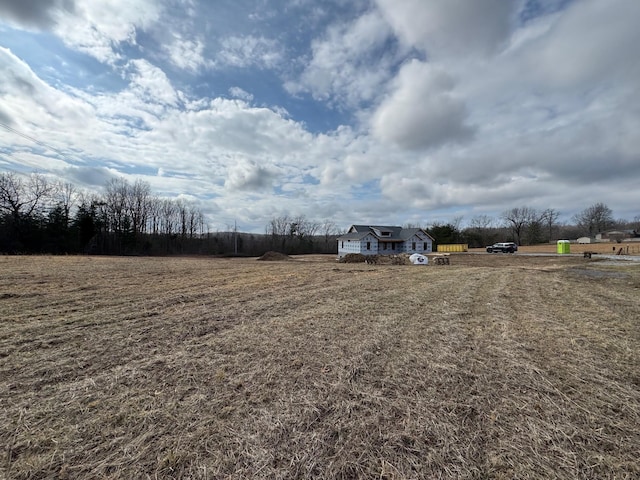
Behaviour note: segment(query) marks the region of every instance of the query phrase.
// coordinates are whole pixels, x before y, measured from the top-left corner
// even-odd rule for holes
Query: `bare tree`
[[[179,221],[180,234],[182,238],[186,238],[188,230],[188,212],[189,206],[187,202],[183,199],[178,199],[175,204],[177,210],[177,214]]]
[[[493,226],[494,219],[490,216],[486,215],[477,215],[471,219],[469,224],[470,228],[471,228],[480,232],[490,228]]]
[[[29,217],[38,211],[51,196],[54,192],[55,186],[49,183],[45,177],[36,173],[31,174],[26,180],[14,173],[0,173],[0,210],[10,214],[16,222],[19,222],[21,217]]]
[[[285,249],[287,235],[290,230],[291,219],[286,215],[272,218],[266,228],[266,233],[271,236],[271,240],[272,248],[278,248]]]
[[[482,245],[486,245],[492,243],[492,239],[491,238],[493,234],[492,230],[494,223],[493,217],[486,215],[477,215],[470,220],[469,225],[469,233],[468,235],[473,241],[478,242]]]
[[[178,209],[175,202],[169,199],[162,199],[160,206],[160,225],[161,223],[160,231],[167,236],[177,233],[179,225],[179,220]]]
[[[129,200],[129,185],[127,180],[121,176],[110,180],[106,185],[105,200],[107,210],[109,217],[109,228],[114,232],[118,233],[122,232],[125,222],[125,217],[127,214],[128,206],[131,202]]]
[[[450,223],[454,228],[456,231],[460,231],[460,227],[464,218],[464,216],[455,216],[451,222]]]
[[[538,244],[543,242],[543,221],[541,216],[534,210],[526,223],[526,227],[524,231],[524,236],[527,244],[532,245]]]
[[[330,240],[338,234],[338,229],[336,224],[333,220],[325,219],[320,226],[320,229],[324,238],[325,244],[325,248],[328,248]]]
[[[272,218],[269,223],[266,230],[266,234],[272,235],[283,236],[287,234],[291,220],[286,214],[282,216]]]
[[[70,217],[71,210],[79,197],[78,191],[74,185],[68,182],[61,182],[56,185],[54,192],[54,201],[62,208],[65,224],[68,225]]]
[[[154,235],[158,235],[160,233],[161,217],[161,212],[162,200],[157,197],[152,197],[148,199],[147,214],[147,231]]]
[[[301,238],[314,236],[317,232],[319,228],[319,224],[317,222],[309,220],[303,215],[299,215],[298,217],[292,218],[289,224],[289,236]]]
[[[127,203],[127,210],[128,214],[131,218],[134,234],[146,233],[147,224],[147,218],[149,214],[150,204],[150,185],[146,182],[137,179],[136,182],[128,189],[128,193],[126,197]]]
[[[614,223],[612,211],[609,207],[602,203],[596,203],[574,216],[574,220],[583,231],[588,233],[590,237],[593,236],[597,233],[605,231],[611,228]]]
[[[204,218],[201,212],[192,204],[190,204],[188,209],[187,216],[187,220],[188,232],[189,238],[194,238],[197,236],[198,232],[202,230],[202,225]]]
[[[558,211],[552,208],[547,208],[541,213],[540,217],[541,221],[545,224],[548,230],[548,240],[551,241],[553,236],[553,228],[560,215]]]
[[[519,244],[521,244],[524,231],[529,224],[539,217],[539,216],[534,208],[524,206],[522,207],[515,207],[502,213],[502,218],[510,229],[514,237],[514,240]]]

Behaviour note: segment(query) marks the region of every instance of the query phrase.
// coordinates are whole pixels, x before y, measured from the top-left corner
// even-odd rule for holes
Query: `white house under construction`
[[[434,239],[424,230],[420,228],[404,228],[397,226],[382,226],[352,225],[346,234],[337,238],[339,259],[350,253],[357,253],[365,255],[389,255],[403,253],[411,254],[416,253],[422,254],[431,253]]]

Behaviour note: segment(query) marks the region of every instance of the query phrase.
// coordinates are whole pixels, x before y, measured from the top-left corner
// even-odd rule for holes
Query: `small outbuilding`
[[[633,238],[637,236],[637,232],[634,230],[613,230],[609,231],[603,232],[596,234],[596,240],[600,242],[604,242],[608,241],[613,242],[620,242],[627,239]]]
[[[570,253],[570,241],[568,240],[558,240],[557,243],[557,253],[560,254],[566,254]]]

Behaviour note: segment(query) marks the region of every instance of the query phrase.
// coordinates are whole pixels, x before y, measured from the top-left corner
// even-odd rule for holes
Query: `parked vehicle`
[[[485,248],[488,253],[513,253],[517,251],[518,247],[516,243],[510,242],[499,242]]]

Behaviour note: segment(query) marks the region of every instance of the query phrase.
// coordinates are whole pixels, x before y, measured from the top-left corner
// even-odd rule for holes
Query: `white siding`
[[[342,257],[348,254],[355,254],[359,253],[365,255],[373,255],[378,254],[378,241],[374,236],[369,234],[361,240],[338,240],[338,256]],[[367,242],[369,242],[370,249],[367,251]]]
[[[359,253],[365,255],[375,255],[377,254],[388,255],[404,253],[418,253],[423,254],[432,252],[432,240],[427,236],[422,233],[417,233],[405,242],[397,243],[388,242],[384,238],[379,240],[372,234],[368,234],[360,240],[338,240],[338,256],[341,257],[351,253]],[[384,249],[384,243],[387,243],[387,250]],[[368,241],[370,249],[366,249]],[[413,249],[413,243],[415,243],[415,249]]]
[[[360,253],[361,242],[357,240],[339,240],[338,243],[338,253],[340,258],[348,254],[353,253]]]
[[[387,239],[383,239],[378,241],[378,254],[385,255],[391,255],[401,253],[402,247],[401,243],[395,242],[391,242]],[[386,243],[386,249],[384,248]]]
[[[420,253],[418,254],[431,253],[432,251],[432,241],[427,237],[420,234],[416,234],[408,240],[403,243],[403,252],[412,254],[413,253]],[[413,245],[415,242],[415,249],[413,249]]]
[[[361,251],[358,253],[362,253],[364,255],[373,255],[378,254],[378,242],[376,238],[372,235],[368,235],[361,241]],[[369,249],[367,249],[367,245],[369,242]]]

